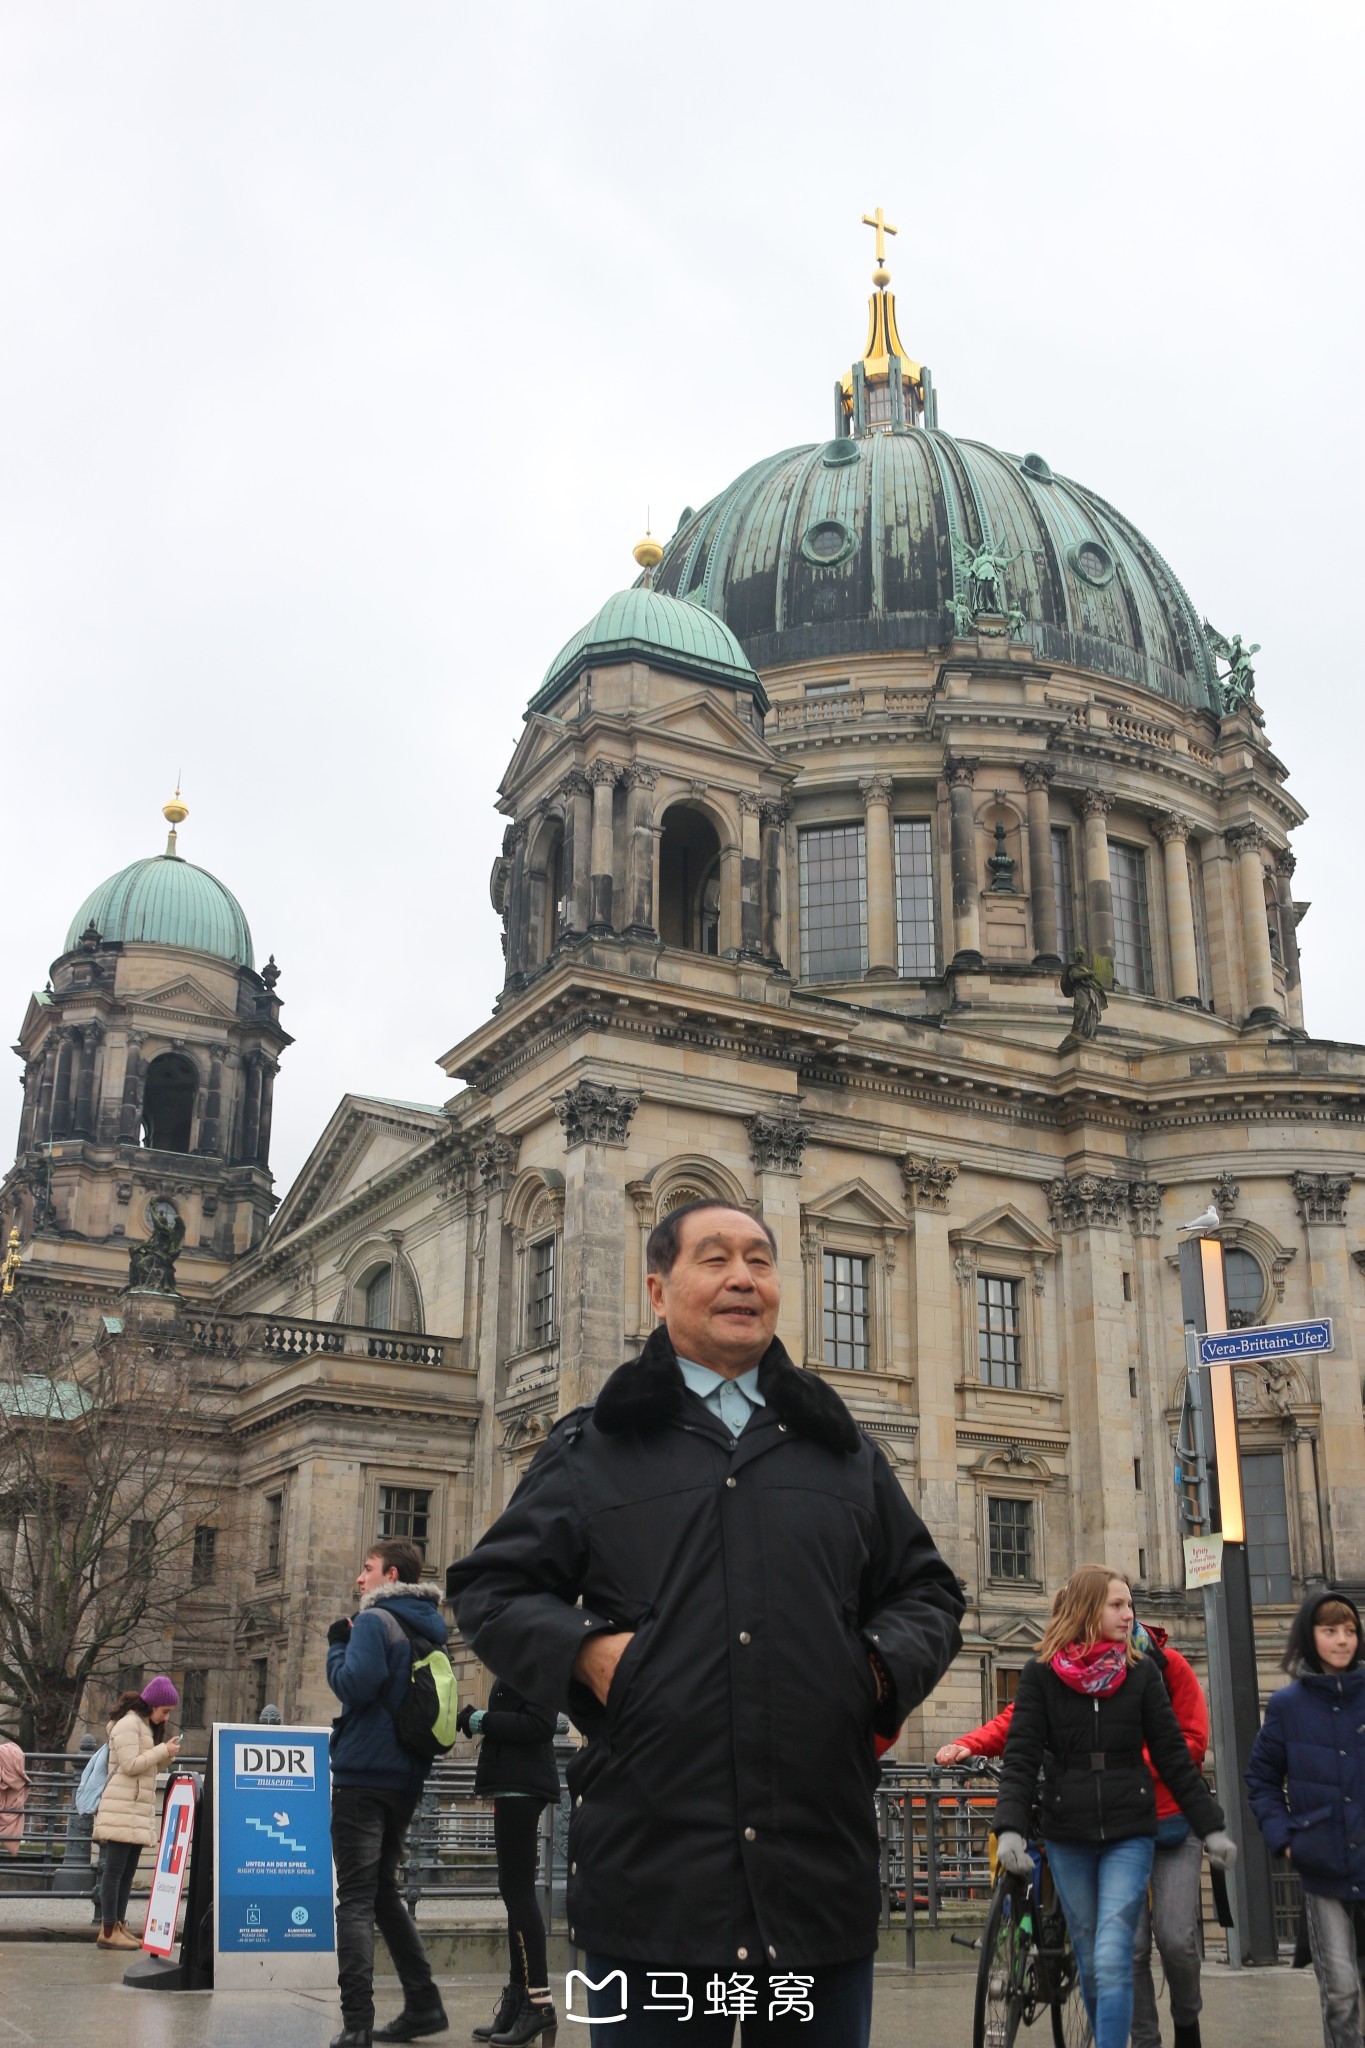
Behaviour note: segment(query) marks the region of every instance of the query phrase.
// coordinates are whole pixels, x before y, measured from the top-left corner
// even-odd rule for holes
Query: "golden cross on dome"
[[[885,263],[885,235],[895,236],[898,232],[897,228],[886,222],[882,208],[878,206],[873,214],[862,216],[862,224],[874,228],[876,233],[876,259],[879,266]]]

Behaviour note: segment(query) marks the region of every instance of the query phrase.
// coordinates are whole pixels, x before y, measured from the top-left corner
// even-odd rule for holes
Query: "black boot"
[[[511,2024],[489,2036],[490,2048],[524,2048],[524,2044],[542,2040],[544,2048],[554,2048],[557,2031],[557,2016],[553,2003],[534,2003],[525,1987],[519,1989],[517,2006]]]
[[[1201,2036],[1199,2023],[1197,2018],[1191,2022],[1174,2025],[1174,2048],[1201,2048]]]
[[[412,2006],[406,2003],[398,2016],[373,2032],[373,2042],[405,2042],[424,2036],[446,2031],[449,2023],[443,2004],[433,1988],[432,2001],[420,2006]]]
[[[328,2048],[371,2048],[373,2036],[371,2025],[358,2026],[344,2025],[341,2031],[332,2037]]]
[[[520,1986],[510,1981],[504,1988],[493,2018],[487,2025],[476,2027],[472,2030],[472,2038],[477,2041],[489,2042],[493,2035],[511,2025],[518,2012],[520,1999]]]

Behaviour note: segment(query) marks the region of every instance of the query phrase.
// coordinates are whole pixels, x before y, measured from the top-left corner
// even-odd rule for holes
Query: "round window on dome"
[[[1069,549],[1067,557],[1069,564],[1082,579],[1098,589],[1112,582],[1115,572],[1115,564],[1113,556],[1104,544],[1094,539],[1087,539]]]
[[[826,444],[822,460],[826,467],[842,467],[856,464],[860,459],[860,449],[856,440],[851,437],[839,437]]]
[[[813,523],[807,530],[802,541],[802,553],[807,560],[819,566],[833,566],[847,558],[855,546],[855,534],[842,522],[831,518]]]

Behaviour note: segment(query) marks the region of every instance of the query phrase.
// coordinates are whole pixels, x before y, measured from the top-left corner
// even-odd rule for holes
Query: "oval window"
[[[852,551],[855,544],[855,535],[840,520],[828,519],[814,523],[807,531],[802,542],[802,552],[807,560],[820,566],[831,566],[845,559]]]
[[[1068,562],[1081,578],[1095,587],[1104,587],[1112,580],[1115,572],[1114,560],[1106,545],[1094,539],[1087,539],[1068,550]]]

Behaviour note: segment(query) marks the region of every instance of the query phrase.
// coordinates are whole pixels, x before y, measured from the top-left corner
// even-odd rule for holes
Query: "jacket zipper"
[[[1105,1832],[1103,1824],[1102,1794],[1102,1773],[1097,1769],[1094,1774],[1096,1790],[1097,1818],[1099,1830],[1099,1838],[1102,1843],[1105,1839]],[[1093,1700],[1094,1726],[1094,1753],[1099,1754],[1100,1714],[1099,1699],[1097,1695]]]

